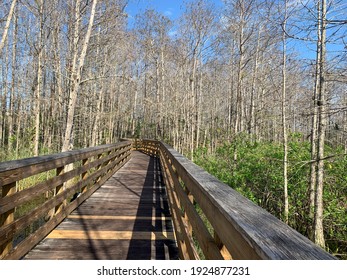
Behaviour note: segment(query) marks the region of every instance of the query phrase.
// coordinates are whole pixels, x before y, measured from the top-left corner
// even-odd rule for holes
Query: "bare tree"
[[[14,109],[15,105],[16,85],[16,66],[17,68],[16,61],[17,50],[18,36],[18,15],[14,14],[14,25],[12,39],[13,37],[12,58],[12,78],[11,76],[12,81],[10,93],[9,103],[8,118],[8,151],[11,153],[13,149],[14,141],[14,133],[15,113]]]
[[[200,122],[202,111],[201,113],[202,93],[202,85],[200,80],[199,82],[199,76],[201,80],[201,73],[203,66],[203,61],[204,51],[209,48],[212,42],[207,42],[212,39],[212,34],[215,24],[215,20],[214,7],[204,0],[201,0],[196,3],[191,3],[187,6],[187,10],[184,16],[184,26],[182,26],[185,39],[188,43],[189,48],[188,51],[189,64],[190,68],[188,73],[189,77],[189,93],[187,115],[186,119],[189,125],[190,145],[190,155],[193,160],[193,151],[199,146],[200,138],[200,132],[201,126]]]
[[[41,114],[41,93],[43,85],[42,81],[44,64],[43,58],[44,54],[44,23],[44,0],[36,1],[37,7],[37,11],[39,19],[39,23],[38,46],[36,47],[37,53],[37,72],[33,87],[35,92],[35,128],[34,149],[34,155],[37,156],[39,155],[40,132]]]
[[[308,216],[310,220],[314,221],[315,195],[317,180],[317,136],[318,128],[317,130],[318,108],[318,101],[317,97],[320,89],[320,65],[321,54],[320,56],[321,49],[319,45],[321,42],[321,14],[320,3],[318,0],[317,5],[317,43],[316,56],[315,79],[313,94],[313,99],[311,125],[311,132],[310,136],[311,148],[311,161],[310,168],[309,191],[309,203]],[[309,234],[312,235],[311,237],[313,240],[312,226],[309,226]]]
[[[287,115],[287,100],[286,102],[287,94],[286,87],[287,71],[286,67],[287,63],[287,43],[286,39],[287,17],[288,16],[287,11],[287,0],[284,0],[284,12],[282,26],[283,30],[282,35],[282,105],[281,103],[282,111],[282,122],[283,144],[283,178],[284,200],[284,220],[288,225],[289,219],[289,210],[288,187],[288,142],[287,123],[287,119],[286,121]]]
[[[320,21],[319,27],[320,39],[317,44],[317,49],[319,49],[319,74],[319,89],[317,98],[318,112],[318,127],[317,158],[317,182],[315,196],[315,204],[314,227],[314,235],[315,243],[324,248],[325,246],[323,219],[323,197],[324,175],[324,156],[325,136],[328,110],[326,98],[326,30],[327,26],[326,15],[327,9],[326,4],[326,0],[321,0],[321,5],[318,5],[318,13],[320,13],[319,21]]]
[[[79,35],[80,29],[80,24],[81,20],[80,9],[81,0],[77,0],[75,4],[75,15],[74,36],[73,41],[74,47],[74,51],[72,64],[71,77],[71,88],[69,100],[66,125],[65,134],[63,142],[62,151],[66,151],[72,148],[73,140],[73,124],[75,112],[76,105],[81,79],[82,70],[84,65],[85,58],[91,34],[96,10],[97,0],[93,0],[91,9],[87,31],[83,42],[81,51],[78,57],[78,43],[80,39]],[[77,63],[77,56],[79,61]]]
[[[0,55],[1,55],[3,47],[4,47],[7,37],[7,36],[11,21],[16,5],[17,0],[13,0],[8,14],[6,22],[1,39],[0,44]]]

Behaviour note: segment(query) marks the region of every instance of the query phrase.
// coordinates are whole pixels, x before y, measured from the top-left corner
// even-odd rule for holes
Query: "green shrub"
[[[240,137],[235,144],[225,143],[217,148],[215,154],[207,154],[208,149],[201,148],[195,152],[194,161],[207,171],[277,217],[282,219],[284,207],[283,198],[283,147],[281,143],[267,142],[257,142],[251,141],[245,137]],[[326,160],[324,192],[324,223],[327,249],[341,258],[347,258],[347,172],[347,158],[341,149],[326,146],[326,155],[335,155]],[[288,190],[290,210],[289,215],[289,225],[304,235],[308,235],[308,228],[312,223],[307,214],[308,200],[308,190],[310,166],[310,144],[307,140],[303,143],[301,135],[291,134],[288,144]],[[234,153],[237,148],[237,159],[234,163]]]

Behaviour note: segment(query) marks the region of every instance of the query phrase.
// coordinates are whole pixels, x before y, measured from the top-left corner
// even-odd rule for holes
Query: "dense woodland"
[[[347,258],[347,17],[347,4],[345,0],[224,0],[222,6],[215,6],[211,0],[185,1],[180,18],[174,21],[153,9],[144,10],[134,18],[126,13],[127,0],[2,0],[0,4],[0,157],[1,161],[115,142],[121,138],[132,137],[162,139],[231,186],[340,258]]]

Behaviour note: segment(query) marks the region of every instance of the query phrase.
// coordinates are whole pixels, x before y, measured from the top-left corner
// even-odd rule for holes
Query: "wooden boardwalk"
[[[139,152],[133,152],[130,161],[115,174],[87,200],[82,204],[40,243],[23,258],[26,259],[95,259],[178,259],[178,250],[174,236],[171,218],[164,185],[160,171],[159,160]]]

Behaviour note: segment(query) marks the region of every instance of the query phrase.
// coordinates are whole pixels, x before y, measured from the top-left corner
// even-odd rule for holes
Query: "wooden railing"
[[[133,140],[115,144],[45,156],[0,163],[0,259],[17,259],[21,258],[110,177],[130,158],[131,150],[137,150],[160,158],[162,172],[168,195],[174,226],[181,259],[334,259],[334,257],[279,220],[203,170],[163,142],[151,140]]]
[[[273,259],[335,259],[334,257],[269,213],[241,195],[231,188],[203,170],[163,142],[147,140],[136,140],[136,147],[146,153],[160,157],[164,179],[168,194],[181,259]]]
[[[132,142],[128,141],[121,143],[96,147],[50,155],[0,163],[0,259],[19,259],[39,242],[50,232],[68,215],[86,199],[121,167],[130,159]]]
[[[141,151],[142,152],[150,156],[158,156],[159,154],[159,147],[160,143],[159,141],[144,139],[134,139],[132,140],[133,144],[133,150]]]

